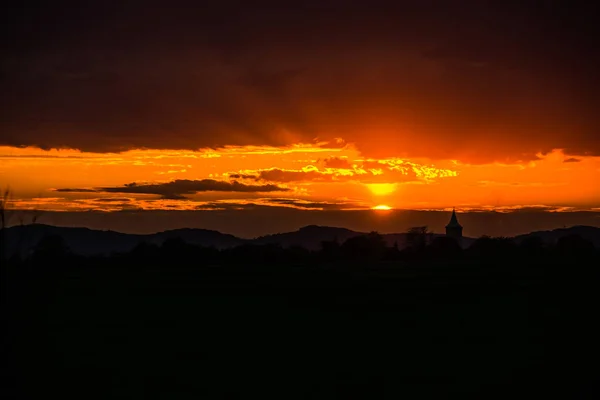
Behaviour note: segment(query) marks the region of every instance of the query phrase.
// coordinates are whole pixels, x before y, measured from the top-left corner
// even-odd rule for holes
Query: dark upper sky
[[[356,144],[364,154],[376,156],[397,155],[459,158],[470,162],[529,158],[537,152],[564,147],[570,155],[600,154],[598,75],[600,60],[596,35],[599,22],[593,6],[563,1],[435,1],[355,2],[345,1],[261,2],[239,1],[76,1],[16,2],[2,12],[2,29],[0,144],[72,147],[90,151],[113,151],[137,147],[193,149],[206,146],[261,144],[278,145],[339,137]]]

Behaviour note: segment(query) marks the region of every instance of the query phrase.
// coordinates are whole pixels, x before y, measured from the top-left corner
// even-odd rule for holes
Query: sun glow
[[[396,190],[396,184],[394,183],[374,183],[372,184],[368,184],[366,185],[371,192],[375,195],[381,196],[388,195],[392,193]]]
[[[385,205],[378,205],[372,208],[374,210],[391,210],[392,208],[392,207]]]

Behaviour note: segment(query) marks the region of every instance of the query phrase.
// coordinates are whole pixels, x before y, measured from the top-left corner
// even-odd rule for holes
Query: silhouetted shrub
[[[69,250],[68,246],[65,241],[61,236],[57,235],[46,235],[41,239],[35,247],[33,253],[33,257],[37,259],[47,259],[60,258],[64,257],[69,254]]]
[[[537,236],[532,236],[527,238],[520,243],[519,248],[526,254],[531,254],[533,255],[542,253],[543,251],[547,249],[547,246],[541,238]]]
[[[408,229],[406,233],[406,247],[411,248],[415,250],[422,250],[431,242],[432,238],[432,233],[429,231],[427,226],[422,226],[420,227],[413,227]]]
[[[321,248],[319,254],[320,258],[324,261],[330,262],[339,259],[341,252],[341,246],[337,240],[330,241],[325,241],[321,242]]]
[[[342,244],[341,249],[342,257],[347,260],[362,261],[377,261],[382,259],[385,254],[386,250],[385,242],[382,236],[376,232],[372,232],[367,235],[358,236],[348,239]]]
[[[473,257],[493,261],[497,259],[504,259],[516,255],[517,246],[512,239],[503,237],[494,237],[482,236],[473,243],[467,250],[468,254]]]
[[[569,257],[589,257],[594,253],[595,249],[593,244],[589,241],[581,237],[580,235],[574,234],[575,235],[570,235],[559,238],[557,242],[555,247],[557,252],[560,256]]]
[[[459,244],[454,238],[444,236],[440,236],[435,238],[427,248],[428,252],[433,258],[438,259],[456,259],[462,255],[463,251]]]
[[[141,261],[145,262],[154,258],[158,257],[160,254],[160,248],[155,244],[145,242],[141,242],[134,247],[130,253],[131,257],[139,259]]]

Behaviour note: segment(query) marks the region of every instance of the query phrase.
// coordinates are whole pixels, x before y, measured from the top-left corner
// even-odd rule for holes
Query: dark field
[[[3,264],[3,306],[5,325],[5,398],[75,397],[80,398],[326,398],[441,398],[454,397],[490,398],[554,396],[561,398],[598,398],[598,337],[597,318],[599,267],[597,250],[583,256],[546,254],[542,257],[457,257],[443,260],[343,261],[280,262],[252,260],[222,263],[135,254],[109,258],[84,258],[66,255],[44,254],[26,261]]]

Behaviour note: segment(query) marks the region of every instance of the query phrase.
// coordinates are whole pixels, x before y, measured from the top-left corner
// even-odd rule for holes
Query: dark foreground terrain
[[[559,249],[492,246],[488,244],[477,251],[436,253],[428,248],[413,253],[401,252],[391,256],[360,250],[372,259],[292,250],[248,249],[226,254],[207,249],[199,250],[182,244],[136,250],[128,254],[102,258],[86,258],[70,255],[63,249],[43,248],[27,260],[3,262],[3,398],[155,398],[166,399],[211,398],[366,398],[498,398],[515,397],[598,398],[598,290],[600,259],[597,249],[575,246]]]

